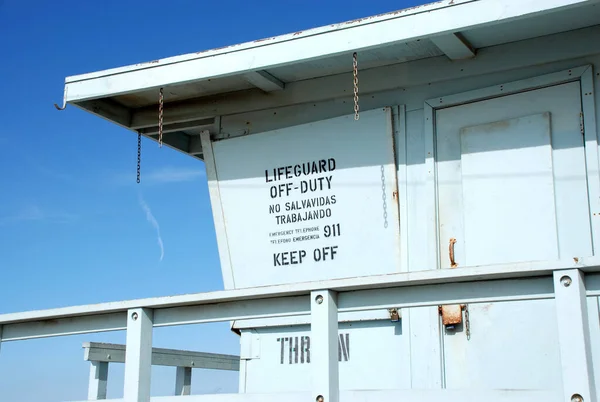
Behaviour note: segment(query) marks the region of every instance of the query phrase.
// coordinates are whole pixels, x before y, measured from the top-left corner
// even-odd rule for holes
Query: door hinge
[[[583,137],[585,132],[584,127],[584,121],[583,114],[584,113],[580,112],[580,130]]]

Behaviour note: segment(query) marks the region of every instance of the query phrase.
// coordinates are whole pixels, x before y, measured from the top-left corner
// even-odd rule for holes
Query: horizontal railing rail
[[[537,262],[414,272],[273,286],[106,303],[0,315],[0,342],[6,342],[56,336],[122,330],[127,330],[124,401],[150,401],[150,369],[152,362],[152,328],[165,326],[284,317],[305,317],[311,328],[311,349],[319,350],[311,364],[313,383],[311,401],[321,394],[326,402],[340,400],[337,349],[339,315],[350,312],[473,303],[552,299],[556,300],[563,375],[564,401],[581,395],[584,401],[596,401],[591,362],[586,296],[600,296],[600,258],[573,258],[551,262]],[[518,400],[526,393],[492,393],[485,400]],[[363,400],[364,393],[343,393],[344,401]],[[245,394],[230,398],[247,401],[259,397]],[[416,393],[408,399],[423,400]],[[166,401],[170,399],[151,398]]]
[[[446,401],[479,402],[563,402],[561,393],[549,391],[529,390],[445,390],[387,390],[365,391],[340,391],[340,399],[346,402],[397,401],[408,402],[435,402]],[[316,399],[308,392],[294,392],[292,393],[253,394],[221,394],[213,395],[171,396],[151,397],[150,402],[280,402],[311,402]],[[124,399],[114,399],[106,400],[103,402],[128,402]]]
[[[236,355],[219,354],[185,350],[157,348],[152,348],[151,365],[176,367],[174,395],[191,395],[192,368],[203,369],[240,371],[240,357]],[[106,343],[87,342],[83,344],[85,360],[90,362],[90,374],[88,388],[88,400],[105,400],[107,395],[108,372],[109,364],[126,363],[126,345]]]
[[[198,368],[218,370],[239,371],[240,356],[236,355],[222,354],[175,349],[152,348],[152,365],[162,366],[181,367]],[[126,345],[106,343],[87,342],[82,345],[85,351],[84,356],[84,360],[91,361],[113,363],[125,363],[125,359]]]

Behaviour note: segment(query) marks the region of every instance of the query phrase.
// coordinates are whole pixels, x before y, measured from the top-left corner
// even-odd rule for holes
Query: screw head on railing
[[[572,281],[572,279],[568,276],[566,275],[560,278],[560,282],[564,287],[568,287],[571,285]]]
[[[138,314],[139,313],[135,312],[133,313],[132,314],[132,320],[136,321],[138,318]]]
[[[317,295],[315,299],[316,303],[318,304],[322,304],[324,299],[322,295]]]
[[[583,402],[584,400],[582,396],[578,394],[573,394],[571,398],[571,402]]]

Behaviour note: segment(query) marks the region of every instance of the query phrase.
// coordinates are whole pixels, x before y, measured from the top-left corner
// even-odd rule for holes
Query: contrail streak
[[[160,257],[160,261],[162,261],[164,256],[164,247],[162,239],[160,233],[160,228],[158,223],[151,211],[151,210],[144,200],[140,192],[139,197],[139,201],[140,205],[146,214],[146,218],[148,222],[152,224],[155,229],[157,233],[157,238],[158,244],[160,248],[161,253]]]

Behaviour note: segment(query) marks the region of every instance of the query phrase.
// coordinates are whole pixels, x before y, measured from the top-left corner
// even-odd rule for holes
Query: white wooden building
[[[152,327],[228,320],[240,337],[240,394],[217,396],[222,401],[311,401],[321,395],[326,402],[379,400],[596,401],[600,383],[600,256],[600,188],[597,123],[600,107],[594,96],[600,89],[600,0],[445,0],[429,5],[219,49],[66,78],[64,108],[68,103],[205,162],[225,291],[0,315],[0,342],[79,333],[127,330],[124,401],[149,401]],[[155,400],[205,401],[216,397],[192,395]]]

